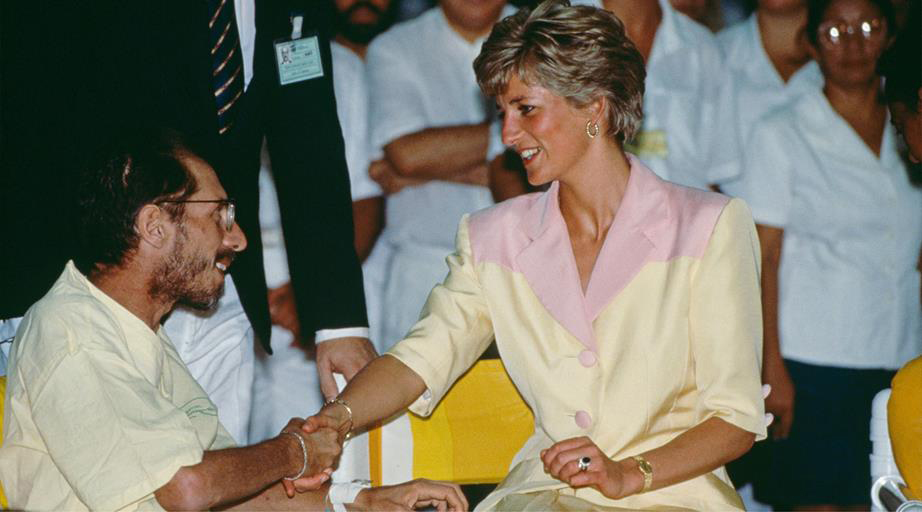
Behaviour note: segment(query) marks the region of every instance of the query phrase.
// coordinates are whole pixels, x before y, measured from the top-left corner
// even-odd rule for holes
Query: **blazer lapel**
[[[589,319],[594,320],[616,295],[622,291],[648,261],[653,257],[659,232],[668,225],[669,213],[667,195],[660,179],[630,154],[631,172],[624,197],[598,257],[586,293],[586,306]]]
[[[520,227],[532,241],[516,256],[516,264],[541,302],[555,320],[578,339],[587,349],[596,350],[596,342],[585,304],[579,277],[566,226],[559,209],[558,196],[559,184],[555,182],[547,192],[528,210]]]

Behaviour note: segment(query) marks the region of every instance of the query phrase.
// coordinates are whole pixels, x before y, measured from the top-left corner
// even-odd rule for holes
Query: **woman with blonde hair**
[[[520,153],[532,185],[549,185],[547,191],[518,197],[464,218],[458,230],[456,252],[448,257],[449,276],[433,290],[419,320],[404,340],[357,375],[336,401],[325,406],[308,424],[359,430],[408,406],[416,413],[427,415],[494,338],[509,375],[535,415],[535,431],[516,456],[506,480],[477,508],[516,510],[635,508],[662,506],[696,509],[724,509],[742,506],[722,466],[743,453],[765,433],[760,385],[761,327],[757,238],[751,217],[741,201],[663,181],[621,147],[642,121],[644,61],[614,14],[591,7],[573,7],[552,0],[498,22],[474,65],[483,92],[496,98],[503,117],[503,141]]]

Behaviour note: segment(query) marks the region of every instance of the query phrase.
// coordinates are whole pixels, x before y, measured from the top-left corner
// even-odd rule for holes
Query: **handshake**
[[[307,419],[292,418],[278,437],[289,440],[286,458],[295,469],[290,476],[282,480],[283,488],[290,499],[298,493],[317,491],[328,481],[338,463],[343,444],[352,428],[351,411],[345,403],[332,402]],[[449,483],[419,479],[401,484],[363,489],[351,499],[350,510],[411,510],[422,507],[430,507],[442,511],[458,511],[467,510],[468,504],[459,486]],[[336,494],[330,491],[328,497]]]

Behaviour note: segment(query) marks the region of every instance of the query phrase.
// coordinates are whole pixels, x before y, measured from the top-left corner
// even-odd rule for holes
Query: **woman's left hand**
[[[591,486],[596,488],[607,497],[614,499],[622,497],[625,493],[625,477],[623,469],[619,463],[611,459],[593,442],[586,436],[569,439],[556,443],[548,449],[541,452],[541,457],[544,464],[545,471],[555,478],[575,488]],[[579,460],[584,457],[590,457],[589,467],[585,470],[581,470],[579,466]]]

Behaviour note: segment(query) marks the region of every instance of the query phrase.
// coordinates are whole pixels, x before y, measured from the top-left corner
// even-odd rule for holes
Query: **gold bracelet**
[[[353,413],[351,408],[347,402],[341,398],[337,397],[329,400],[324,405],[332,405],[336,404],[340,405],[344,407],[348,414],[349,430],[346,434],[346,440],[350,439],[352,436],[352,428],[354,425],[353,417]]]
[[[639,455],[631,456],[637,463],[638,470],[642,473],[644,480],[643,488],[639,493],[645,493],[652,487],[653,479],[653,467],[645,458]]]

